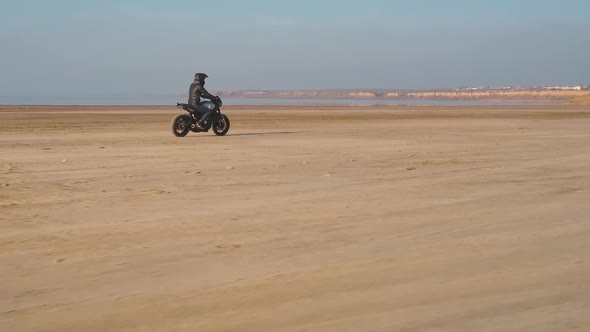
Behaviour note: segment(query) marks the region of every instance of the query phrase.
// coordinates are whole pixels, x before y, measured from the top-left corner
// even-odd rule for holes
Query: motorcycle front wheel
[[[230,128],[230,122],[229,118],[225,115],[224,114],[220,114],[215,120],[212,127],[214,133],[218,136],[222,136],[226,135]]]

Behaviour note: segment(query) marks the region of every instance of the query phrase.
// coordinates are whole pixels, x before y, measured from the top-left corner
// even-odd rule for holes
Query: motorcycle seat
[[[177,107],[184,109],[188,111],[194,112],[198,112],[192,105],[184,103],[177,103]]]

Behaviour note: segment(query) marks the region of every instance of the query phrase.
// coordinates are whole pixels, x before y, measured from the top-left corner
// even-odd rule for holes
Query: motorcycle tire
[[[222,136],[226,135],[230,128],[230,122],[229,118],[225,115],[224,114],[220,114],[215,120],[212,127],[214,133],[218,136]]]
[[[184,137],[190,132],[191,128],[192,120],[190,116],[185,114],[182,114],[175,117],[172,122],[172,133],[177,137]]]

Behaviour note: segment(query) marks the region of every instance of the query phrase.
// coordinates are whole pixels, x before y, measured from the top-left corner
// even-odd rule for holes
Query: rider
[[[199,112],[204,114],[201,118],[196,124],[197,128],[204,130],[205,128],[204,123],[210,115],[214,112],[215,108],[208,108],[204,103],[206,102],[201,102],[201,97],[214,101],[220,98],[211,94],[204,87],[205,83],[205,79],[208,78],[208,75],[201,73],[196,73],[195,76],[194,81],[191,85],[189,91],[189,98],[188,103],[194,110],[198,110]]]

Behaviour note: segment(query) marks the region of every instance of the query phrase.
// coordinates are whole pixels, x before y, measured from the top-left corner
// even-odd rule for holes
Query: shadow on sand
[[[292,131],[294,132],[286,131],[282,131],[280,132],[268,132],[248,133],[240,133],[232,134],[231,132],[226,135],[227,136],[261,136],[280,135],[287,135],[292,134],[303,133],[303,131]]]

